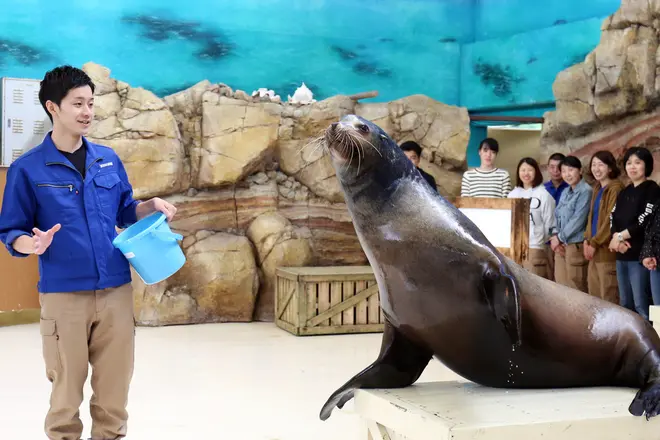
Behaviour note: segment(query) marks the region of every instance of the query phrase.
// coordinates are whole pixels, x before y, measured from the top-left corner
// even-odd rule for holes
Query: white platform
[[[482,387],[469,382],[446,381],[417,384],[403,389],[391,390],[358,390],[355,394],[355,410],[362,418],[369,429],[370,439],[379,440],[391,439],[428,440],[642,440],[660,440],[660,417],[647,421],[645,417],[633,417],[627,409],[637,390],[622,388],[596,388],[553,390],[505,390]]]
[[[660,334],[660,306],[656,305],[653,305],[649,306],[649,318],[652,323],[655,330]]]

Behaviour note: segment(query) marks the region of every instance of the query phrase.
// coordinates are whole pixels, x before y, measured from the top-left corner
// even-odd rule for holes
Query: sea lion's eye
[[[358,124],[357,127],[359,130],[365,133],[368,133],[369,131],[369,129],[367,125],[363,124]]]

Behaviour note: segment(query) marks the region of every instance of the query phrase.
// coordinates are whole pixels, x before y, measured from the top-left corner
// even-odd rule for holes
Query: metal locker
[[[41,104],[38,97],[40,80],[3,77],[0,89],[0,112],[2,124],[0,131],[0,165],[7,167],[22,154],[41,143],[46,133],[52,129],[52,124]]]

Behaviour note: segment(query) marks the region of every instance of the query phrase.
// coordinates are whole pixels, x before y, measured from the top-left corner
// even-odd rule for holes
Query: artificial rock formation
[[[258,265],[262,268],[263,278],[262,292],[270,292],[260,296],[256,309],[256,316],[260,319],[272,320],[274,312],[274,297],[271,293],[275,292],[276,272],[277,267],[304,266],[310,265],[314,260],[310,240],[311,236],[308,227],[298,228],[294,227],[288,219],[276,211],[270,211],[259,216],[251,224],[247,231],[247,236],[256,247]]]
[[[274,316],[275,273],[277,266],[340,265],[359,265],[367,263],[346,208],[336,175],[327,156],[316,140],[330,124],[347,114],[357,114],[378,124],[399,143],[409,139],[416,140],[424,148],[422,167],[436,177],[440,193],[450,197],[459,195],[461,174],[466,169],[466,149],[469,136],[469,121],[466,109],[443,104],[419,94],[388,103],[359,103],[347,96],[337,96],[308,105],[283,103],[266,97],[251,97],[243,91],[204,80],[189,88],[161,99],[148,91],[111,78],[108,68],[89,62],[83,68],[97,84],[96,115],[89,139],[115,149],[124,162],[137,198],[163,197],[179,208],[169,227],[184,236],[182,247],[187,258],[186,264],[177,274],[156,285],[147,286],[134,274],[136,320],[139,325],[159,325],[231,321],[272,320]]]
[[[553,92],[557,101],[557,111],[546,113],[541,139],[542,161],[546,161],[553,152],[569,153],[581,157],[586,167],[593,152],[604,149],[612,151],[619,159],[628,147],[636,145],[646,145],[660,160],[660,112],[656,109],[660,101],[660,1],[622,0],[620,8],[602,23],[600,44],[582,62],[559,73],[553,85]],[[656,168],[655,178],[660,177],[660,170]]]
[[[110,70],[101,66],[89,63],[84,68],[97,86],[95,101],[95,124],[89,137],[92,141],[112,147],[120,156],[133,183],[136,198],[163,195],[187,188],[186,176],[189,172],[187,164],[184,158],[185,153],[175,119],[165,102],[149,91],[139,88],[132,88],[127,84],[110,78]]]

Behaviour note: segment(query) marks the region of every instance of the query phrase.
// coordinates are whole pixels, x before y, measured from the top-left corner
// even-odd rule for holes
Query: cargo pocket
[[[42,319],[40,321],[40,331],[42,339],[42,344],[43,356],[45,364],[47,377],[50,382],[54,381],[57,374],[61,368],[59,345],[59,336],[57,329],[56,321],[53,319]]]
[[[523,267],[529,271],[535,274],[547,279],[549,270],[548,261],[547,257],[545,255],[539,256],[539,253],[535,252],[531,252],[527,260],[523,262]]]
[[[573,287],[584,292],[588,292],[587,283],[588,265],[589,261],[584,257],[583,250],[583,246],[580,244],[569,244],[566,249],[566,258],[568,275],[573,284]]]
[[[537,275],[544,278],[548,278],[549,269],[548,264],[548,259],[543,257],[531,258],[530,263],[533,269],[532,271]]]

